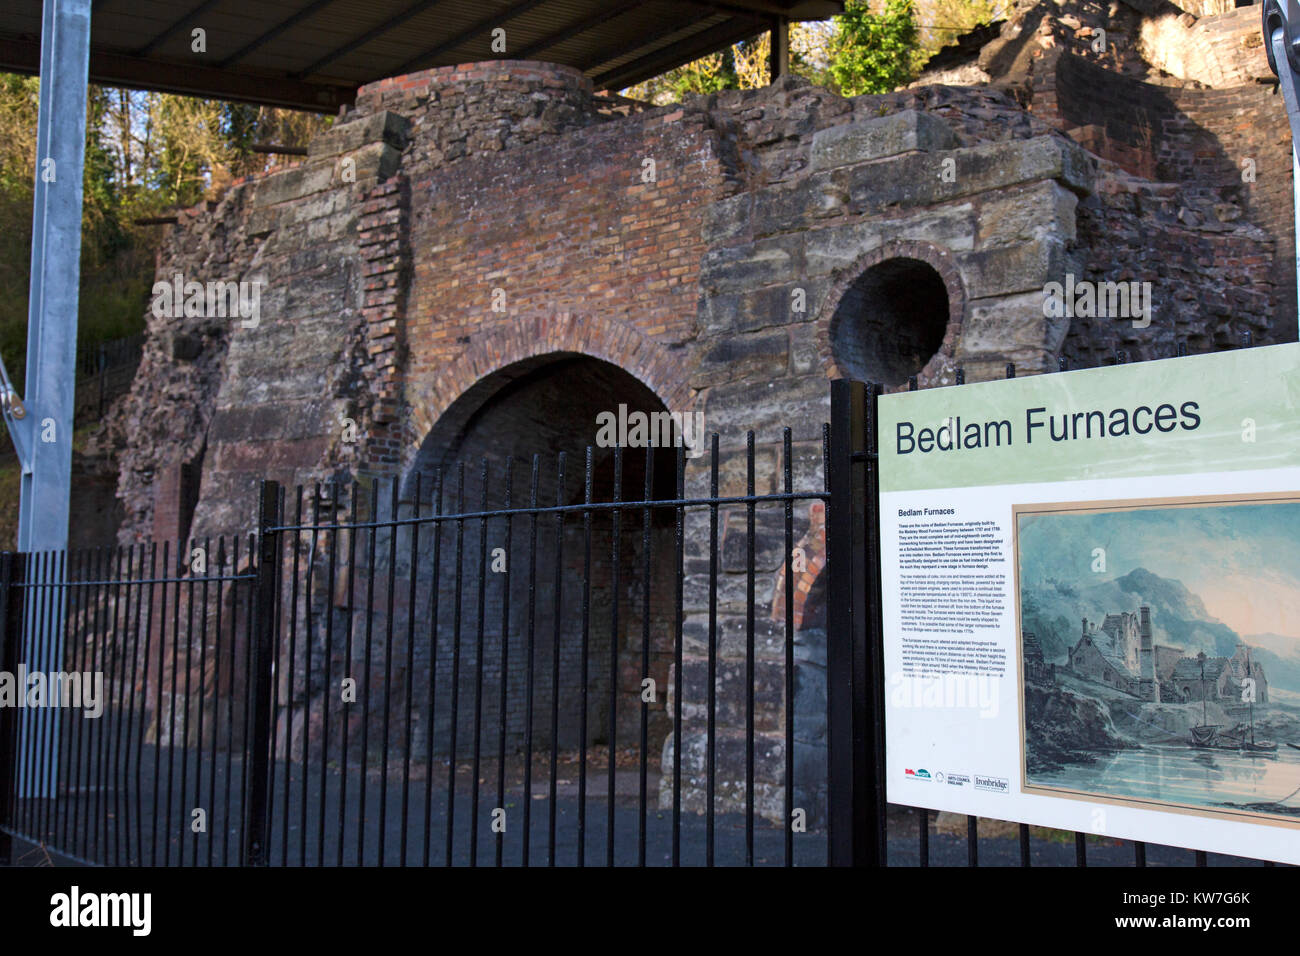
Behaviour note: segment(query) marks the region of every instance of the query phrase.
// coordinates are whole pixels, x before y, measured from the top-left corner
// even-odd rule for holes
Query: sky
[[[1054,521],[1051,553],[1045,556],[1043,535],[1034,533],[1032,517],[1022,522],[1022,549],[1032,548],[1034,563],[1050,575],[1075,584],[1100,583],[1118,578],[1139,567],[1165,578],[1177,579],[1204,602],[1208,614],[1222,621],[1242,636],[1269,633],[1300,637],[1300,502],[1141,509],[1133,511],[1074,515],[1068,522]],[[1094,548],[1105,548],[1106,571],[1093,572]]]

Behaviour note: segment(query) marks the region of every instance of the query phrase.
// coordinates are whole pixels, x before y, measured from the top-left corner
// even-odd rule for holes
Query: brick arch
[[[610,363],[632,376],[654,393],[668,410],[686,412],[694,406],[695,394],[689,387],[689,369],[683,366],[681,356],[631,327],[593,314],[562,313],[503,321],[472,335],[463,350],[449,361],[425,387],[416,389],[411,397],[411,427],[403,451],[403,471],[411,465],[434,428],[456,427],[443,419],[455,404],[459,412],[450,417],[468,417],[481,401],[488,397],[517,372],[527,372],[562,355],[584,355]]]
[[[816,321],[816,342],[819,356],[830,379],[853,377],[838,367],[834,357],[831,336],[831,323],[845,296],[857,280],[872,267],[893,259],[916,259],[928,265],[940,276],[948,295],[948,319],[941,346],[918,374],[918,381],[922,386],[935,383],[946,370],[955,367],[954,351],[965,318],[966,304],[965,287],[950,250],[928,242],[913,240],[892,240],[862,255],[834,274],[834,282],[822,302]]]

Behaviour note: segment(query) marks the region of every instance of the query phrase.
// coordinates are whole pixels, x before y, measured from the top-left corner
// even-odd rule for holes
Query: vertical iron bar
[[[715,856],[716,739],[717,598],[718,560],[719,536],[718,532],[719,516],[717,500],[719,496],[719,436],[716,432],[711,435],[710,486],[710,506],[709,602],[708,621],[706,779],[706,866],[713,867]]]
[[[479,779],[481,764],[482,708],[484,665],[483,659],[486,609],[487,543],[487,518],[480,518],[476,619],[475,678],[474,703],[474,733],[471,782],[472,794],[470,838],[470,867],[477,866],[477,860],[480,792]],[[484,456],[481,461],[480,484],[480,513],[487,512],[489,474],[488,459]]]
[[[353,657],[355,575],[357,524],[359,489],[358,483],[354,481],[350,485],[348,531],[346,635],[345,639],[344,680],[352,679]],[[339,761],[340,771],[340,784],[338,822],[337,866],[344,864],[347,796],[348,742],[350,718],[344,704],[354,702],[341,700],[341,721]],[[361,776],[363,789],[365,784],[364,769]]]
[[[533,744],[536,585],[537,541],[537,511],[539,483],[540,456],[535,454],[532,460],[529,513],[529,566],[526,655],[525,733],[523,796],[523,832],[522,865],[527,868],[530,862]]]
[[[404,677],[405,693],[403,784],[401,802],[401,836],[399,865],[405,867],[407,862],[407,837],[409,818],[409,803],[412,730],[414,657],[414,629],[419,557],[419,535],[421,512],[421,475],[418,471],[415,475],[413,519],[408,555],[409,586],[407,600],[406,664]]]
[[[681,787],[683,688],[684,564],[685,560],[684,539],[684,508],[679,504],[675,509],[675,552],[674,665],[673,771],[672,866],[680,867],[681,835]],[[679,502],[685,500],[685,446],[680,444],[676,449],[675,459],[676,471],[675,496]]]
[[[453,609],[453,631],[450,718],[450,733],[448,767],[448,802],[445,841],[445,856],[446,866],[450,867],[453,861],[455,797],[458,743],[460,663],[464,541],[464,517],[465,469],[463,462],[458,464],[456,511],[455,587]]]
[[[333,673],[334,630],[337,545],[339,529],[339,512],[338,508],[339,482],[330,482],[330,516],[329,547],[324,604],[325,626],[325,654],[322,702],[322,732],[319,783],[319,823],[317,836],[318,850],[318,866],[324,866],[326,849],[326,829],[325,824],[327,800],[330,711],[330,700],[334,692]],[[337,838],[342,843],[341,827]],[[342,668],[340,673],[346,675],[346,668]]]
[[[319,482],[313,484],[312,514],[308,560],[305,576],[303,597],[304,617],[304,657],[303,710],[301,744],[301,772],[299,842],[299,866],[307,867],[308,793],[310,779],[309,742],[311,723],[311,701],[312,647],[315,641],[312,623],[312,598],[311,587],[314,577],[320,520],[321,486]]]
[[[755,769],[754,747],[755,733],[755,706],[754,691],[755,669],[755,505],[753,498],[756,492],[754,434],[751,429],[746,435],[746,494],[750,499],[746,505],[746,647],[745,656],[746,800],[745,834],[746,844],[746,866],[754,866],[754,820],[755,806],[754,791]],[[785,830],[789,831],[789,809],[787,805]],[[791,577],[788,559],[786,565],[786,578]],[[791,703],[787,700],[785,708],[790,709]]]
[[[371,691],[373,682],[371,675],[373,643],[374,603],[374,592],[377,548],[379,480],[372,478],[368,514],[370,523],[366,575],[366,589],[364,647],[361,678],[358,682],[363,694],[361,756],[359,779],[357,838],[357,866],[365,866],[365,825],[369,770],[369,736]]]
[[[507,693],[510,629],[509,623],[510,605],[511,564],[513,560],[512,545],[513,517],[509,512],[512,506],[512,496],[513,456],[507,456],[505,463],[505,483],[504,502],[506,527],[504,550],[506,566],[502,579],[501,603],[500,654],[500,695],[498,715],[498,736],[496,806],[501,812],[505,813],[505,772],[507,725],[508,716],[507,703]],[[500,868],[503,864],[505,829],[497,832],[495,842],[495,865]],[[579,855],[581,859],[581,828],[580,824]]]
[[[1019,842],[1021,861],[1021,867],[1029,867],[1031,863],[1030,840],[1030,832],[1028,824],[1020,824],[1018,829],[1019,831]]]
[[[191,814],[185,806],[187,794],[190,716],[192,704],[191,689],[193,666],[193,618],[195,599],[195,583],[192,571],[194,555],[194,540],[190,539],[186,555],[185,570],[180,573],[186,580],[186,626],[185,641],[186,653],[184,698],[183,702],[182,763],[180,787],[178,794],[181,812],[181,828],[178,838],[178,866],[184,866],[185,846],[184,830],[190,826]]]
[[[75,722],[70,731],[68,742],[68,756],[70,764],[67,777],[70,798],[64,808],[63,823],[60,845],[70,847],[69,838],[75,838],[75,823],[71,833],[69,816],[74,816],[81,797],[81,743],[85,728],[85,719]],[[72,649],[72,656],[75,672],[86,674],[85,657],[84,588],[72,587],[69,620],[72,624],[72,632],[75,638]],[[73,562],[74,566],[69,575],[69,582],[78,582],[85,579],[86,551],[82,550],[74,555]],[[0,786],[0,800],[4,799],[4,790]],[[0,741],[5,741],[5,735],[0,732]],[[0,861],[6,855],[0,851]],[[5,619],[0,614],[0,623]],[[137,796],[139,790],[137,778]]]
[[[213,867],[215,858],[216,810],[216,788],[218,757],[217,751],[220,734],[221,652],[223,597],[226,555],[224,537],[219,535],[216,566],[216,584],[215,615],[213,635],[213,697],[212,740],[210,749],[209,770],[208,816],[209,830],[207,867]],[[221,830],[223,848],[227,831]]]
[[[617,728],[619,616],[620,590],[621,511],[618,505],[622,502],[623,446],[614,445],[614,473],[611,547],[611,605],[609,695],[609,728],[607,753],[606,866],[613,868],[615,860],[615,809]]]
[[[160,584],[158,656],[158,667],[154,724],[155,728],[154,761],[152,784],[153,794],[151,818],[150,866],[157,866],[160,783],[162,743],[163,689],[165,673],[166,623],[166,600],[167,596],[166,577],[170,565],[169,542],[164,540],[162,554],[162,572],[164,577]]]
[[[784,738],[785,761],[784,788],[784,866],[793,867],[794,759],[794,589],[792,555],[794,546],[793,525],[793,498],[786,497],[784,515],[785,612],[784,711],[785,715]],[[783,431],[783,489],[786,495],[793,494],[793,464],[792,431],[788,426]]]
[[[437,666],[438,623],[441,551],[441,517],[443,513],[443,471],[441,466],[437,469],[432,497],[434,540],[430,594],[431,608],[429,618],[430,663],[426,739],[426,773],[424,799],[425,811],[423,857],[423,866],[428,867],[430,858],[432,814],[432,795]]]
[[[250,571],[254,576],[254,582],[250,587],[246,604],[244,641],[245,647],[243,677],[244,696],[241,717],[243,728],[241,747],[240,778],[239,793],[240,797],[239,830],[237,848],[242,863],[247,840],[249,817],[249,785],[250,761],[254,716],[257,704],[255,690],[254,659],[258,621],[256,580],[259,570],[252,564],[259,551],[257,533],[250,533],[246,547],[246,552]]]
[[[862,383],[840,380],[831,382],[831,419],[830,494],[826,516],[828,589],[827,705],[828,725],[828,862],[833,866],[876,865],[885,858],[880,832],[885,807],[871,783],[883,777],[883,754],[877,747],[869,723],[871,641],[876,633],[871,619],[878,617],[879,607],[869,605],[866,592],[873,582],[868,527],[875,518],[867,467],[873,435],[868,417],[874,394]]]
[[[201,806],[202,796],[203,743],[204,715],[206,691],[208,580],[209,574],[208,569],[212,556],[209,537],[205,537],[203,546],[204,568],[201,591],[201,607],[198,633],[200,641],[198,716],[196,724],[195,799],[196,806]],[[199,865],[199,833],[193,832],[193,849],[194,865]],[[205,820],[211,815],[213,809],[210,803],[204,812]],[[212,846],[211,833],[208,837],[209,859],[211,854]],[[194,637],[191,630],[191,643]]]
[[[389,544],[385,626],[384,674],[383,692],[384,700],[382,738],[380,758],[381,762],[380,801],[378,825],[378,865],[382,867],[386,860],[389,750],[392,705],[391,682],[391,667],[393,644],[393,619],[395,603],[395,589],[399,503],[397,477],[392,477],[391,485],[389,521],[393,522],[389,528]]]
[[[251,690],[253,726],[245,761],[250,765],[244,857],[245,865],[258,866],[266,864],[270,827],[271,725],[272,686],[274,663],[274,636],[279,600],[276,569],[279,553],[277,532],[268,529],[280,523],[280,488],[276,482],[263,480],[260,489],[257,552],[257,586],[255,597],[254,647],[249,648],[254,657],[254,684]]]
[[[923,868],[929,867],[930,812],[928,808],[919,808],[918,830],[919,834],[919,866]]]
[[[557,794],[560,675],[560,650],[562,635],[563,531],[563,512],[557,511],[554,565],[555,569],[554,587],[551,684],[550,749],[548,812],[548,866],[554,867],[556,851]],[[557,473],[556,506],[562,508],[564,501],[566,455],[561,450],[557,457]]]
[[[293,690],[297,643],[298,584],[299,579],[301,546],[300,531],[296,530],[285,535],[287,541],[292,552],[288,628],[288,654],[283,666],[285,716],[284,755],[284,789],[281,820],[281,865],[286,867],[290,864],[289,847],[291,784],[291,744],[294,722],[294,694]],[[303,500],[303,485],[295,485],[295,511],[292,522],[295,527],[302,526]],[[277,690],[280,682],[279,670],[281,666],[279,648],[277,644],[276,665],[277,670],[276,681]],[[274,712],[274,723],[279,723],[279,713],[277,708]],[[304,741],[309,727],[303,723]]]
[[[649,505],[653,492],[653,475],[654,449],[652,443],[646,443],[644,499],[647,504],[643,511],[643,528],[642,545],[643,555],[641,673],[642,682],[650,678],[650,621],[651,607],[652,537],[651,530],[652,510]],[[639,774],[638,805],[639,815],[638,838],[638,867],[646,866],[647,808],[648,787],[647,770],[648,731],[649,705],[642,690],[640,707]]]
[[[577,832],[577,867],[585,867],[587,757],[588,737],[589,628],[590,624],[592,539],[592,514],[589,508],[592,502],[594,449],[589,444],[585,451],[584,484],[584,504],[589,507],[583,513],[583,579],[581,605],[581,634],[579,702],[580,706],[579,725],[579,746]]]
[[[231,597],[230,628],[230,655],[228,667],[226,707],[227,727],[225,776],[223,800],[222,837],[222,866],[229,865],[231,794],[233,771],[233,756],[235,744],[234,701],[236,690],[236,661],[238,649],[239,619],[239,596],[240,582],[232,581],[230,589]],[[239,574],[239,535],[232,535],[231,574]]]

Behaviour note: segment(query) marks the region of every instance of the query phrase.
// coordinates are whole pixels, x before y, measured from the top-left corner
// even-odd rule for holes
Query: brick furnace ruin
[[[984,48],[948,53],[948,68],[899,93],[848,99],[785,77],[766,90],[723,92],[662,109],[595,92],[581,73],[538,62],[491,62],[432,70],[368,85],[298,164],[234,184],[215,200],[183,212],[163,245],[158,278],[259,284],[258,323],[201,315],[149,320],[149,338],[133,391],[118,407],[102,443],[117,459],[122,541],[200,538],[251,528],[258,480],[270,477],[291,486],[398,478],[405,513],[448,467],[471,463],[465,499],[494,501],[502,489],[479,487],[475,462],[561,453],[581,464],[603,411],[702,415],[707,431],[720,433],[721,493],[744,494],[745,430],[754,430],[761,474],[780,474],[782,427],[792,427],[793,471],[802,487],[822,487],[821,431],[833,377],[926,387],[1000,377],[1010,361],[1021,375],[1110,362],[1120,348],[1133,360],[1234,346],[1246,331],[1260,344],[1296,335],[1289,144],[1283,106],[1269,85],[1254,9],[1207,12],[1131,2],[1022,5]],[[795,515],[806,563],[795,588],[798,684],[794,701],[784,697],[781,516],[761,515],[755,543],[761,569],[757,732],[771,743],[756,782],[761,812],[780,816],[776,782],[786,707],[796,711],[796,762],[824,760],[823,515],[815,503]],[[702,636],[707,630],[707,518],[687,522],[684,674],[673,674],[666,611],[652,610],[651,678],[702,694]],[[723,700],[742,680],[734,637],[744,625],[743,575],[724,557],[746,543],[742,509],[720,515],[723,561],[717,593]],[[1045,310],[1045,289],[1063,284],[1151,283],[1148,322],[1095,309]],[[641,619],[633,607],[594,641],[627,645],[626,668],[590,688],[639,706]],[[542,500],[581,501],[576,466],[563,486],[549,464],[538,483]],[[703,807],[694,725],[686,726],[687,809]],[[722,743],[719,800],[743,800],[743,773]],[[379,695],[443,672],[425,649]],[[319,694],[346,664],[317,656],[320,673],[293,678]],[[653,718],[651,736],[669,774],[669,710]],[[491,661],[508,627],[490,627],[475,653]],[[688,463],[688,490],[706,488],[708,455]],[[606,608],[632,599],[602,580],[593,601]],[[627,494],[652,484],[628,456]],[[598,450],[597,481],[613,486],[606,448]],[[318,615],[342,613],[334,595],[320,593]],[[510,699],[511,734],[525,721],[524,703]],[[627,554],[638,556],[642,530],[625,528]],[[417,715],[416,737],[440,730],[428,715]],[[535,709],[564,690],[542,682]],[[724,707],[721,735],[743,731]],[[569,635],[568,619],[539,630]],[[649,531],[671,548],[671,527]],[[380,574],[418,573],[398,563]],[[284,739],[316,731],[286,726]]]

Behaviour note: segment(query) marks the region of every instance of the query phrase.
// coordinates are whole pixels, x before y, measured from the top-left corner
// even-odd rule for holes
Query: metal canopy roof
[[[496,59],[534,59],[569,65],[589,75],[598,89],[623,88],[773,27],[777,21],[820,19],[842,12],[844,3],[834,0],[443,0],[93,0],[89,77],[95,83],[331,112],[352,100],[359,85],[436,66]],[[41,5],[37,0],[12,0],[0,10],[0,71],[39,73]],[[205,31],[206,53],[191,52],[193,29]],[[506,52],[492,51],[493,30],[505,29]]]

